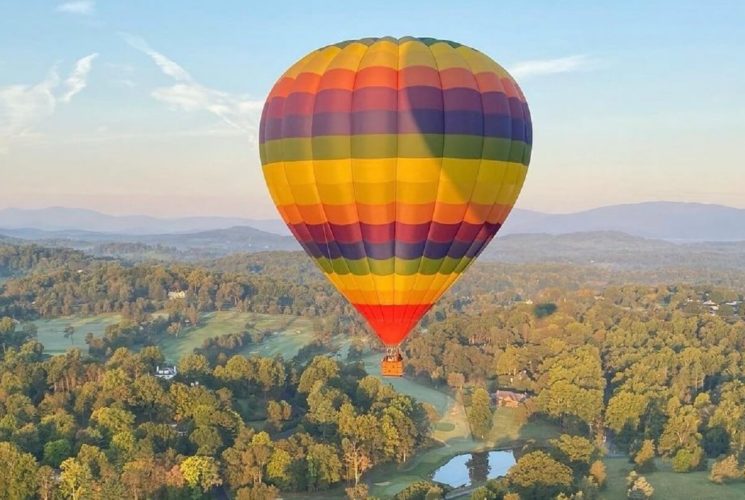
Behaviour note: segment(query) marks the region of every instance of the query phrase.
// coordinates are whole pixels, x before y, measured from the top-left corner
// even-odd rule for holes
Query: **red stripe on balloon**
[[[373,305],[353,304],[356,309],[364,316],[383,343],[390,346],[395,346],[401,343],[410,331],[418,322],[424,314],[429,311],[433,304],[382,305]]]

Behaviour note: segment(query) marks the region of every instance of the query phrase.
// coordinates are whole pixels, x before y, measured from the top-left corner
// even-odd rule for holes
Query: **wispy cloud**
[[[249,96],[230,93],[207,87],[195,80],[190,73],[177,63],[149,46],[146,41],[139,37],[129,34],[121,34],[125,41],[134,48],[148,55],[159,68],[161,72],[175,81],[173,85],[154,89],[151,95],[156,99],[169,105],[174,108],[189,112],[200,111],[209,112],[231,127],[254,134],[256,132],[259,115],[263,102],[258,100],[253,100]]]
[[[95,11],[95,2],[91,0],[78,0],[63,3],[58,5],[56,9],[59,12],[81,15],[92,15]]]
[[[62,102],[70,102],[70,100],[87,86],[87,78],[92,66],[93,61],[98,57],[98,53],[93,53],[77,61],[73,70],[69,77],[65,81],[65,86],[67,87],[67,91],[61,97]]]
[[[551,59],[535,60],[530,60],[517,63],[508,69],[511,75],[517,78],[524,78],[563,73],[568,73],[588,69],[595,65],[595,60],[586,55],[573,55],[571,56]]]
[[[91,68],[92,62],[98,54],[91,54],[78,60],[67,79],[62,82],[59,76],[56,66],[52,67],[45,78],[38,83],[27,85],[19,84],[0,87],[0,152],[6,152],[12,143],[27,137],[34,136],[34,128],[54,114],[59,102],[69,103],[73,97],[86,87],[87,76]]]

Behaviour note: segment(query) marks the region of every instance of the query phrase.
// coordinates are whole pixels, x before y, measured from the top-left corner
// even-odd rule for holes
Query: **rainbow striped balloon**
[[[517,84],[503,68],[479,51],[451,41],[406,37],[402,38],[372,38],[342,42],[313,51],[291,67],[275,84],[264,106],[260,128],[260,151],[265,179],[280,214],[307,253],[311,255],[340,292],[356,307],[387,346],[397,345],[493,238],[510,212],[523,185],[530,157],[532,134],[528,105]]]

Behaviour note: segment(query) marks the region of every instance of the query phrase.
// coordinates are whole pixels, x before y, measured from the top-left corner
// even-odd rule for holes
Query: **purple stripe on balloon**
[[[486,92],[481,94],[484,112],[488,114],[503,115],[510,115],[510,109],[509,98],[504,93],[498,92]]]
[[[384,260],[394,257],[405,259],[413,259],[423,257],[434,259],[440,259],[447,256],[453,258],[474,257],[499,229],[499,224],[485,224],[472,236],[459,234],[456,238],[443,241],[437,241],[430,238],[417,241],[403,241],[399,239],[393,239],[389,241],[377,242],[362,240],[345,243],[332,239],[329,233],[315,235],[321,237],[312,241],[301,241],[314,257],[324,256],[330,258],[342,258],[354,260],[365,258]]]
[[[314,107],[314,113],[323,113],[346,112],[350,111],[352,108],[352,91],[341,89],[326,89],[318,92],[316,95]]]
[[[398,105],[399,109],[419,109],[444,110],[444,99],[443,95],[452,91],[448,90],[444,91],[440,88],[428,86],[411,86],[398,90]]]
[[[363,239],[369,243],[386,243],[394,240],[411,243],[428,239],[439,242],[448,242],[456,238],[469,241],[477,237],[479,233],[485,225],[489,227],[498,225],[488,223],[482,224],[475,224],[466,222],[449,224],[434,222],[427,222],[419,224],[408,224],[396,221],[386,224],[368,224],[364,223],[342,224],[333,224],[299,225],[298,232],[303,234],[302,238],[311,238],[318,242],[325,243],[332,238],[341,243],[352,243]]]
[[[312,93],[298,92],[290,94],[285,98],[283,112],[283,116],[292,115],[307,115],[313,113],[314,105],[316,94]]]
[[[481,93],[474,89],[462,88],[452,88],[443,91],[444,107],[445,111],[458,110],[466,110],[482,112],[483,108],[482,103]]]
[[[285,138],[297,138],[336,135],[395,134],[456,134],[511,139],[524,141],[526,136],[526,124],[522,118],[488,114],[484,115],[478,112],[460,110],[443,112],[434,110],[396,111],[366,111],[351,113],[319,113],[311,116],[297,115],[288,115],[281,119],[273,118],[264,120],[263,142]]]
[[[398,93],[395,89],[384,87],[365,87],[367,88],[358,89],[352,92],[352,101],[351,110],[355,112],[369,110],[385,110],[394,111],[398,109]]]

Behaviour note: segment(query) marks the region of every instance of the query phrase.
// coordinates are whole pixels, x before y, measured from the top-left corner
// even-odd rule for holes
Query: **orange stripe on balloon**
[[[318,91],[334,89],[349,90],[371,87],[381,87],[399,89],[415,86],[428,86],[445,89],[456,88],[469,88],[487,92],[503,92],[509,97],[525,102],[525,98],[520,89],[510,78],[499,77],[495,72],[484,72],[474,74],[463,68],[449,68],[439,72],[434,68],[419,65],[402,68],[398,71],[392,68],[380,66],[372,66],[357,72],[346,69],[334,69],[324,73],[323,77],[315,73],[302,72],[295,78],[284,77],[279,80],[268,96],[267,100],[277,97],[286,97],[292,92],[305,92],[314,94]],[[316,82],[322,78],[320,85]],[[474,77],[478,85],[474,85]]]

